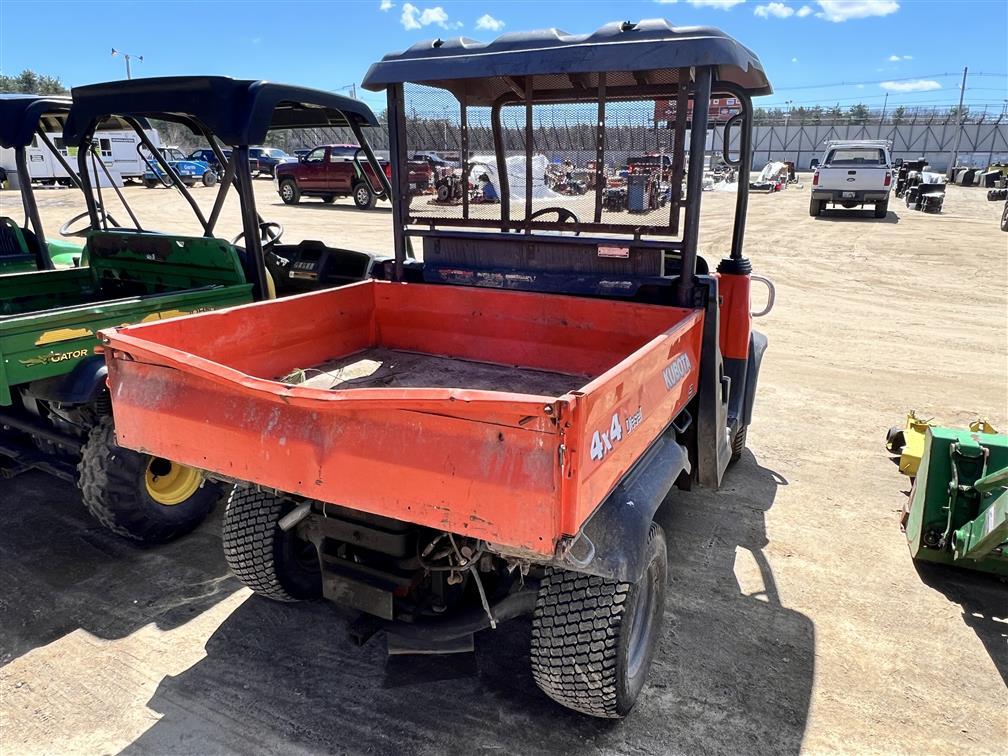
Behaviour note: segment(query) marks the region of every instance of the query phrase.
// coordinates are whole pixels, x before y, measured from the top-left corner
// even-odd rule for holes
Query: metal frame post
[[[408,187],[404,187],[404,181],[408,181],[408,174],[404,175],[403,169],[406,165],[405,125],[406,124],[404,90],[402,83],[388,86],[387,95],[387,109],[392,193],[390,199],[392,205],[395,263],[394,280],[401,282],[404,278],[404,263],[407,255],[406,224],[409,199]]]
[[[20,191],[27,218],[35,234],[38,244],[36,250],[36,264],[40,270],[51,270],[55,267],[48,253],[48,249],[38,208],[31,185],[31,176],[26,157],[26,149],[23,145],[15,148],[16,169],[20,185]]]
[[[712,84],[712,69],[708,66],[696,68],[687,181],[686,212],[683,234],[682,263],[676,290],[677,304],[682,307],[692,306],[694,279],[696,261],[704,162],[710,97]]]
[[[249,161],[249,145],[239,145],[232,148],[232,158],[234,162],[235,176],[241,199],[240,205],[246,252],[249,257],[249,265],[253,278],[253,297],[258,302],[268,298],[267,277],[263,252],[259,220],[255,205],[254,188]]]

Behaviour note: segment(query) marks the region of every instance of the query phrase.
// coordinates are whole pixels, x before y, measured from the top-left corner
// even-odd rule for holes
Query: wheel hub
[[[172,506],[182,503],[191,497],[200,487],[203,481],[202,473],[194,468],[179,464],[157,457],[151,457],[148,462],[145,473],[145,486],[148,494],[157,502],[163,505]]]

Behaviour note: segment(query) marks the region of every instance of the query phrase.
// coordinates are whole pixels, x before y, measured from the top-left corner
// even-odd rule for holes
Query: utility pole
[[[111,56],[121,55],[125,60],[127,79],[131,79],[131,59],[135,57],[138,62],[143,62],[143,56],[136,56],[111,48]]]
[[[964,96],[965,92],[968,67],[964,67],[963,77],[960,92],[959,104],[957,114],[959,123],[957,129],[954,149],[952,159],[948,167],[946,175],[947,179],[952,179],[954,170],[958,160],[958,156],[961,138],[965,117],[963,111]]]

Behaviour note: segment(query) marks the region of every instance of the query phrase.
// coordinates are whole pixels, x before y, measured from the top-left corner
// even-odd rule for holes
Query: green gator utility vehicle
[[[242,304],[272,296],[274,271],[281,285],[296,270],[299,287],[324,288],[367,278],[380,258],[305,241],[298,245],[278,245],[283,227],[263,221],[255,211],[247,145],[263,142],[269,128],[346,127],[376,126],[377,120],[365,104],[347,97],[274,84],[212,77],[180,77],[99,84],[75,89],[64,132],[65,144],[78,147],[78,172],[87,205],[88,227],[74,231],[66,224],[61,232],[83,236],[82,267],[0,276],[0,461],[7,476],[35,468],[79,484],[86,507],[99,521],[120,535],[143,542],[162,542],[186,533],[202,521],[220,496],[220,489],[195,469],[117,446],[103,360],[96,335],[101,328],[149,321]],[[192,208],[205,232],[201,237],[152,232],[143,226],[119,189],[112,188],[134,228],[113,227],[101,184],[93,179],[107,169],[91,140],[97,125],[115,116],[133,128]],[[185,124],[214,148],[227,171],[208,217],[140,126],[151,115]],[[230,186],[235,185],[241,205],[242,232],[229,242],[215,237],[214,231]],[[220,143],[233,148],[226,158]],[[319,265],[309,271],[308,257]]]
[[[61,240],[48,240],[44,233],[33,191],[27,147],[36,143],[49,150],[68,175],[70,181],[80,188],[76,174],[50,140],[48,133],[60,131],[70,104],[69,98],[14,94],[0,94],[0,148],[12,150],[15,158],[17,182],[20,192],[25,218],[23,223],[0,213],[0,274],[68,267],[80,264],[81,245]]]

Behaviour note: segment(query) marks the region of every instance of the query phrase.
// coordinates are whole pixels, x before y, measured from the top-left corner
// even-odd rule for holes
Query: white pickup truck
[[[874,205],[874,218],[886,217],[893,176],[890,157],[890,143],[886,141],[853,140],[827,142],[825,153],[813,176],[811,198],[809,211],[811,216],[816,217],[831,203],[849,209],[870,204]]]

